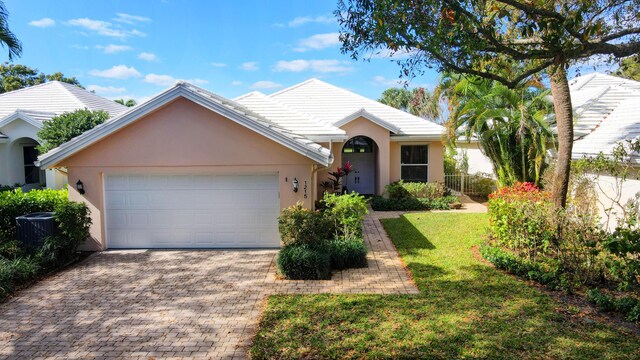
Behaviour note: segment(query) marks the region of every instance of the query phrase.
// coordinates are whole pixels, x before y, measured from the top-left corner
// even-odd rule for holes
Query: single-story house
[[[1,94],[0,95],[0,185],[10,185],[19,184],[28,187],[35,187],[46,186],[52,188],[61,188],[66,182],[66,175],[60,171],[39,169],[33,164],[38,155],[36,148],[40,142],[37,134],[43,126],[43,122],[63,113],[85,108],[92,110],[103,110],[114,116],[124,112],[127,108],[113,101],[96,95],[77,86],[57,81],[53,81]]]
[[[327,177],[327,172],[349,160],[355,169],[347,181],[349,190],[367,194],[381,194],[388,183],[402,179],[417,181],[442,181],[444,177],[443,160],[442,127],[438,125],[316,79],[312,79],[270,95],[255,92],[230,100],[188,83],[182,82],[103,124],[41,156],[38,163],[41,168],[67,168],[71,199],[86,202],[92,212],[92,243],[86,246],[95,249],[124,248],[268,248],[281,246],[276,220],[281,209],[299,202],[310,209],[322,193],[319,183]]]

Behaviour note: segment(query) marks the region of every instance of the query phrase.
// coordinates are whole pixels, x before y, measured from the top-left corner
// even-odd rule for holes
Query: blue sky
[[[10,12],[10,27],[23,43],[24,55],[14,61],[36,68],[46,73],[61,71],[67,75],[76,76],[84,86],[107,98],[131,98],[144,100],[170,86],[178,79],[185,79],[214,92],[230,98],[255,90],[270,93],[312,77],[316,77],[375,99],[385,89],[396,84],[400,71],[399,66],[392,60],[375,55],[369,62],[355,61],[340,53],[337,35],[339,28],[332,14],[336,1],[190,1],[168,0],[126,1],[78,1],[64,0],[46,1],[6,0],[5,4]],[[436,82],[438,73],[431,71],[421,77],[414,79],[410,85],[432,87]]]

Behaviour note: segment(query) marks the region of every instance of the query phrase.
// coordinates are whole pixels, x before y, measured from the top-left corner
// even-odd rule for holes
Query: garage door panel
[[[108,248],[172,248],[261,247],[279,247],[279,238],[277,228],[277,218],[279,211],[278,181],[276,175],[135,175],[107,176],[105,186],[105,200]]]

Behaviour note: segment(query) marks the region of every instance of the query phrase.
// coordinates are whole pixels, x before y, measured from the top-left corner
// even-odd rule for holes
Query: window
[[[343,153],[372,153],[374,150],[374,144],[373,140],[367,137],[363,136],[358,136],[348,140],[345,144],[343,148]]]
[[[40,183],[40,169],[33,164],[37,159],[38,155],[38,151],[36,150],[35,146],[24,146],[23,149],[24,164],[25,184],[31,184]]]
[[[428,181],[428,145],[401,145],[401,180],[409,182],[424,182]]]

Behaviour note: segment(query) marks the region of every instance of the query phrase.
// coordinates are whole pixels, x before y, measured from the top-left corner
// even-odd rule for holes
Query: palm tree
[[[4,2],[0,1],[0,44],[8,49],[9,53],[8,54],[9,60],[13,60],[14,56],[16,57],[20,57],[22,53],[22,44],[17,38],[10,30],[8,26],[8,12],[5,6]]]
[[[133,107],[137,105],[137,102],[133,99],[129,99],[125,101],[124,99],[115,99],[117,100],[113,100],[116,102],[127,107]]]
[[[404,88],[389,88],[384,91],[378,101],[384,104],[410,113],[413,115],[427,119],[436,120],[440,115],[440,111],[438,99],[430,92],[427,89],[420,87],[409,90]]]
[[[520,88],[510,89],[500,83],[448,74],[443,79],[438,94],[445,94],[449,100],[451,114],[447,122],[448,136],[451,143],[455,144],[459,135],[463,135],[468,139],[476,137],[484,153],[491,161],[500,186],[510,185],[517,181],[527,181],[538,185],[546,165],[546,153],[548,145],[555,143],[554,135],[550,128],[550,116],[553,112],[553,106],[549,98],[550,91],[537,82],[531,82]]]

